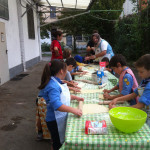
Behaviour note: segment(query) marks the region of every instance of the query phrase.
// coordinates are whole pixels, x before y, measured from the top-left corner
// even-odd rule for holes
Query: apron
[[[106,55],[103,56],[96,59],[94,60],[101,62],[101,60],[105,57],[107,57],[110,61],[111,57],[111,54],[110,54],[106,52]],[[98,47],[95,48],[95,55],[102,52],[101,48],[101,44],[103,40],[102,39]],[[108,49],[108,48],[107,47],[107,49]]]
[[[135,76],[130,68],[127,68],[125,71],[124,69],[120,75],[119,80],[119,90],[120,94],[123,88],[123,78],[127,72],[129,74],[133,77],[133,82],[132,91],[134,91],[134,89],[138,88],[138,84],[136,79]],[[130,105],[135,105],[138,101],[138,96],[137,98],[129,101]]]
[[[57,124],[58,128],[59,136],[61,144],[63,144],[65,140],[65,133],[66,127],[67,117],[68,113],[67,112],[63,112],[56,110],[58,111],[54,111]],[[63,104],[67,106],[70,106],[70,94],[69,90],[67,86],[67,84],[60,84],[54,77],[50,77],[56,82],[57,82],[60,87],[61,87],[62,91],[60,95],[60,99]]]

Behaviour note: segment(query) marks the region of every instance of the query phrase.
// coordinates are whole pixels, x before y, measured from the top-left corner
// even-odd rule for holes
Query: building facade
[[[40,35],[40,24],[38,15],[36,12],[36,6],[32,0],[28,1],[24,0],[1,0],[0,3],[0,85],[1,85],[14,77],[40,61],[41,57]]]

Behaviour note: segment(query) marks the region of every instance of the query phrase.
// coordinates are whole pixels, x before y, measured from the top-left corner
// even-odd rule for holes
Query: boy
[[[65,50],[63,52],[63,58],[65,62],[66,60],[66,59],[71,57],[71,50],[67,48],[65,48]]]
[[[113,88],[109,90],[106,89],[102,92],[104,92],[104,98],[107,99],[112,100],[118,97],[123,97],[121,96],[127,95],[133,92],[136,87],[137,89],[138,85],[137,81],[131,69],[128,67],[127,66],[126,60],[124,56],[120,54],[116,54],[118,55],[113,56],[111,60],[110,61],[110,66],[113,70],[113,71],[119,75],[120,75],[119,80],[119,84],[117,85]],[[112,96],[107,93],[110,93],[115,90],[119,89],[117,90],[119,90],[120,94],[113,96]],[[136,104],[136,100],[134,99],[129,101],[130,105],[132,105]]]
[[[147,119],[147,123],[150,127],[150,54],[147,54],[141,57],[136,61],[135,66],[138,71],[139,76],[142,78],[142,81],[139,87],[134,90],[134,92],[128,95],[124,96],[123,97],[114,99],[109,105],[109,107],[110,109],[114,107],[115,107],[115,106],[118,100],[119,101],[127,101],[131,99],[136,98],[138,95],[139,97],[139,102],[135,105],[132,106],[132,107],[140,109],[142,109],[146,112],[148,116]]]
[[[70,73],[76,66],[76,62],[74,58],[71,57],[66,59],[67,69],[67,73],[63,81],[63,82],[67,83],[68,86],[72,86],[74,87],[69,87],[69,89],[77,92],[80,92],[80,89],[77,85],[77,83],[72,81],[72,77]]]

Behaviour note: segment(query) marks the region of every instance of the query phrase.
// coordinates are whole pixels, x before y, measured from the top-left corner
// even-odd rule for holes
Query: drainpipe
[[[37,30],[38,38],[39,48],[40,60],[42,60],[42,56],[41,47],[41,43],[40,39],[41,41],[40,30],[40,17],[38,13],[36,11],[37,21]],[[37,7],[37,9],[38,9],[38,8]]]
[[[20,1],[18,0],[16,0],[17,6],[18,20],[19,33],[20,45],[21,57],[21,61],[23,66],[23,70],[25,73],[26,69],[25,54],[24,39],[23,26],[22,19],[21,14],[22,16],[22,9],[20,3]]]

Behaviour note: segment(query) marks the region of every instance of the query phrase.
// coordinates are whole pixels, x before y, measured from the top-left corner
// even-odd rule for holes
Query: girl
[[[62,32],[60,31],[56,31],[54,35],[53,35],[55,39],[53,40],[50,48],[52,52],[52,55],[51,60],[56,59],[63,59],[62,49],[59,41],[61,41],[63,36]]]
[[[52,60],[51,63],[47,64],[46,65],[43,72],[40,85],[38,88],[41,90],[39,96],[43,97],[46,100],[47,106],[46,120],[47,126],[50,132],[53,142],[53,148],[54,150],[58,150],[61,146],[63,143],[65,139],[65,132],[67,117],[68,112],[72,113],[78,116],[80,116],[82,115],[82,111],[78,109],[70,107],[70,99],[75,99],[79,101],[83,101],[85,99],[75,96],[70,96],[70,93],[68,88],[66,84],[63,84],[61,80],[63,80],[66,75],[67,71],[67,67],[65,63],[59,60]]]
[[[147,54],[138,59],[136,63],[135,62],[135,66],[138,71],[139,76],[142,78],[142,81],[140,86],[134,90],[134,92],[128,95],[114,99],[109,105],[109,107],[110,109],[114,107],[115,107],[115,106],[118,100],[119,101],[128,101],[137,97],[138,95],[139,97],[138,101],[140,101],[137,104],[132,106],[132,107],[140,109],[142,109],[146,112],[148,117],[147,118],[147,123],[150,127],[150,54]]]

